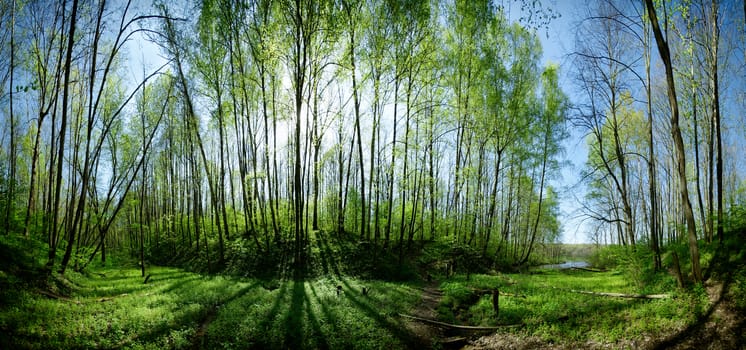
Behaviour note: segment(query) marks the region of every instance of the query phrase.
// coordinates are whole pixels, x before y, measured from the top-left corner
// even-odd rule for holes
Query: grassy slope
[[[742,314],[746,307],[746,233],[742,230],[732,233],[723,245],[702,243],[700,247],[706,274],[710,278],[704,285],[690,285],[683,289],[677,288],[673,276],[667,272],[652,272],[645,264],[639,265],[639,257],[630,263],[628,256],[620,259],[626,263],[608,272],[542,270],[527,274],[472,275],[469,281],[461,275],[440,284],[444,294],[439,310],[441,317],[455,323],[487,325],[522,323],[523,327],[513,333],[519,336],[537,338],[547,344],[563,344],[567,347],[586,347],[590,344],[603,344],[607,347],[646,347],[697,336],[693,331],[710,322],[717,328],[718,316],[712,319],[712,311],[720,302],[720,297],[711,293],[722,285],[723,296],[733,315]],[[573,293],[550,287],[599,292],[638,293],[648,294],[669,293],[673,298],[649,300],[616,298]],[[506,296],[500,298],[500,313],[495,316],[490,295],[480,295],[473,290],[489,290],[494,288],[523,297]],[[688,272],[689,263],[686,258],[686,245],[672,247],[681,251],[683,270]],[[664,257],[664,264],[670,268],[669,254]],[[743,317],[735,317],[735,322],[744,322]],[[710,328],[703,333],[713,333]]]
[[[138,269],[95,269],[85,276],[71,273],[69,277],[75,291],[70,299],[52,299],[30,291],[21,291],[17,302],[2,307],[0,322],[0,348],[190,348],[195,344],[210,348],[315,348],[401,348],[416,345],[396,314],[412,308],[419,299],[419,289],[408,284],[367,281],[363,283],[373,291],[367,296],[361,295],[362,281],[354,279],[337,279],[323,278],[305,281],[270,282],[251,279],[200,275],[170,268],[152,268],[150,282],[143,284]],[[547,271],[528,275],[472,275],[470,282],[460,275],[440,284],[445,293],[439,310],[443,320],[458,323],[489,325],[521,322],[527,325],[517,332],[539,336],[548,341],[574,341],[597,340],[605,342],[656,335],[691,324],[704,301],[693,300],[690,294],[682,294],[670,300],[629,300],[576,294],[546,288],[550,286],[597,291],[635,292],[635,288],[619,273],[600,273]],[[459,308],[459,295],[469,295],[472,288],[487,289],[498,285],[501,291],[526,297],[501,297],[500,316],[495,319],[489,295],[467,302]],[[337,298],[335,285],[342,285],[343,295]],[[196,337],[199,330],[205,335]]]
[[[85,276],[72,273],[68,274],[75,291],[70,299],[52,299],[27,290],[16,294],[17,299],[0,311],[0,348],[128,348],[139,349],[190,348],[195,343],[211,348],[219,344],[223,348],[398,348],[408,345],[411,338],[393,315],[400,310],[410,308],[419,297],[415,289],[407,285],[381,282],[365,282],[372,290],[368,296],[361,295],[362,282],[352,279],[275,282],[200,275],[170,268],[155,268],[148,271],[153,277],[144,285],[137,269],[95,269]],[[336,284],[342,285],[344,294],[336,297]],[[198,329],[203,332],[197,337]]]
[[[517,332],[526,335],[538,336],[549,342],[583,342],[591,340],[613,343],[620,339],[640,338],[644,336],[655,337],[693,322],[700,303],[687,294],[681,294],[671,299],[657,300],[624,299],[573,293],[550,287],[600,292],[637,293],[637,289],[623,274],[616,272],[593,273],[585,272],[540,271],[532,274],[473,275],[470,281],[457,277],[440,284],[445,293],[439,312],[443,317],[454,322],[487,325],[523,323],[524,327]],[[490,295],[484,295],[474,302],[471,290],[491,289],[497,287],[503,292],[519,295],[500,297],[500,314],[495,318]]]

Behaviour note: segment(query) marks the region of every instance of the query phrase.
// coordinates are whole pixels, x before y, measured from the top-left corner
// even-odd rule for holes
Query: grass
[[[567,272],[546,270],[527,274],[474,275],[467,281],[465,276],[457,276],[441,284],[445,295],[439,308],[441,317],[456,322],[487,326],[501,324],[524,324],[521,333],[539,337],[548,342],[578,342],[595,341],[605,343],[614,343],[622,339],[634,339],[659,336],[681,328],[695,321],[696,313],[707,302],[688,293],[681,293],[670,299],[658,300],[623,299],[574,293],[549,287],[600,292],[639,293],[635,283],[619,272],[608,272],[598,273],[578,271]],[[494,314],[491,295],[474,296],[473,290],[489,290],[494,288],[517,296],[501,296],[499,315]]]
[[[397,311],[409,309],[419,298],[416,288],[403,284],[326,278],[304,281],[270,282],[252,279],[201,275],[171,268],[153,267],[147,271],[153,277],[144,285],[138,269],[94,269],[85,275],[68,273],[69,283],[75,286],[73,295],[68,299],[55,299],[42,296],[31,290],[20,291],[11,304],[0,307],[0,348],[46,349],[51,348],[117,348],[140,349],[176,349],[198,347],[219,348],[399,348],[408,346],[412,338],[394,315]],[[372,291],[364,297],[360,291],[364,285]],[[343,294],[337,297],[336,285],[342,286]],[[196,335],[201,328],[204,335]]]
[[[225,349],[336,349],[340,348],[373,349],[423,348],[397,313],[410,313],[420,301],[421,285],[416,282],[379,280],[364,276],[350,277],[357,267],[345,265],[340,256],[348,255],[367,263],[364,246],[352,243],[336,252],[337,242],[319,244],[309,255],[316,269],[305,278],[275,279],[205,275],[174,268],[150,267],[146,272],[152,276],[145,285],[137,266],[91,266],[84,273],[68,272],[65,278],[40,280],[43,252],[36,242],[5,236],[0,242],[0,349],[95,348],[152,349],[216,348]],[[710,306],[705,289],[697,284],[681,291],[671,275],[627,262],[650,260],[641,254],[607,272],[540,270],[525,274],[460,274],[446,279],[434,272],[444,294],[437,309],[440,321],[471,325],[522,324],[509,330],[519,337],[536,337],[545,342],[572,346],[592,343],[622,348],[631,340],[660,339],[696,324]],[[735,308],[746,309],[746,274],[743,263],[746,252],[740,238],[724,242],[724,250],[715,245],[703,245],[702,250],[708,273],[730,283]],[[673,298],[661,300],[623,299],[572,293],[563,289],[626,293],[672,293]],[[495,288],[513,296],[501,296],[499,314],[494,313],[490,290]],[[422,265],[431,268],[438,255],[436,250],[431,256],[424,256]],[[42,294],[43,290],[59,294],[56,299]],[[37,256],[26,252],[42,251]],[[363,287],[371,291],[363,296]],[[378,268],[383,272],[394,266],[388,267]]]

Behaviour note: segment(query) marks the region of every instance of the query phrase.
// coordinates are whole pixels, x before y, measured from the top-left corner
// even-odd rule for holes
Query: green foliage
[[[599,247],[589,258],[589,262],[593,267],[605,270],[612,270],[622,274],[638,289],[647,293],[664,293],[673,290],[676,285],[675,277],[664,271],[655,271],[652,264],[653,258],[653,253],[647,245],[637,245],[633,250],[630,246],[612,245]],[[664,259],[664,265],[670,268],[673,264],[670,259]]]
[[[47,275],[43,269],[43,265],[45,261],[46,244],[34,238],[27,238],[13,234],[8,235],[0,235],[0,305],[10,305],[20,294],[22,290],[39,287],[45,287],[47,283]]]

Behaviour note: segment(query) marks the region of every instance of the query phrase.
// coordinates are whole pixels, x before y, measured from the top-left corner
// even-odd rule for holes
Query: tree
[[[68,32],[67,43],[64,49],[65,53],[65,59],[63,67],[63,79],[62,114],[60,123],[58,152],[56,160],[56,179],[54,182],[54,199],[52,203],[52,224],[49,228],[49,240],[48,260],[46,264],[47,270],[51,273],[54,266],[56,256],[58,237],[59,204],[60,200],[62,180],[62,170],[64,151],[64,141],[66,132],[69,98],[70,73],[75,30],[76,28],[78,0],[73,0],[71,13],[69,21],[70,23]],[[50,184],[52,183],[50,178]]]
[[[542,74],[542,94],[543,104],[541,112],[541,118],[539,127],[541,131],[540,144],[542,149],[541,154],[541,164],[538,202],[529,245],[519,264],[525,264],[528,260],[539,231],[539,225],[544,214],[542,210],[542,205],[544,200],[545,180],[547,173],[551,171],[550,167],[556,171],[557,166],[549,164],[551,158],[559,152],[561,148],[560,144],[563,139],[567,137],[564,127],[565,117],[565,111],[567,107],[567,98],[561,90],[558,81],[558,66],[548,66]],[[549,220],[556,220],[556,215],[549,215]],[[557,228],[548,230],[556,236]],[[555,240],[550,237],[550,241]]]
[[[361,223],[360,228],[360,239],[366,238],[370,240],[370,232],[368,232],[368,215],[367,202],[365,198],[365,162],[363,156],[363,137],[360,128],[360,93],[358,88],[356,52],[357,48],[356,40],[358,29],[362,23],[360,7],[354,5],[348,1],[342,1],[342,6],[347,17],[347,33],[349,40],[348,45],[349,67],[352,78],[352,97],[355,116],[355,129],[357,144],[357,150],[358,164],[360,176]]]
[[[671,109],[671,131],[676,152],[677,170],[679,180],[681,200],[684,206],[684,214],[688,233],[689,247],[692,264],[692,272],[695,283],[702,283],[702,275],[694,217],[688,193],[688,189],[686,177],[686,162],[683,143],[679,123],[679,111],[670,52],[668,44],[661,31],[657,16],[655,7],[652,0],[645,0],[646,6],[660,55],[665,67],[669,105]]]
[[[215,214],[219,213],[218,207],[217,194],[213,180],[213,178],[200,133],[199,126],[199,121],[196,114],[186,74],[183,67],[184,55],[183,49],[180,44],[174,24],[165,7],[162,7],[164,23],[164,35],[165,45],[172,57],[172,61],[175,66],[180,91],[186,107],[186,113],[187,129],[190,135],[193,135],[196,141],[205,172],[206,172],[211,205]],[[221,226],[218,223],[219,251],[219,264],[224,263],[224,245]]]
[[[7,193],[5,207],[5,218],[4,223],[6,235],[10,232],[14,218],[15,194],[17,158],[16,150],[17,148],[16,121],[14,113],[14,88],[15,64],[16,49],[15,45],[16,9],[17,5],[15,0],[13,0],[11,6],[10,35],[9,44],[10,48],[9,53],[9,119],[10,145],[8,153],[9,163],[8,161],[9,172],[9,176],[7,180]]]
[[[630,78],[636,75],[629,63],[637,60],[637,52],[629,45],[630,39],[637,35],[628,23],[633,21],[623,15],[615,5],[610,2],[603,2],[598,5],[589,16],[585,35],[578,38],[579,50],[576,54],[579,65],[578,78],[591,101],[588,109],[577,122],[594,136],[593,151],[597,153],[600,163],[596,165],[603,170],[603,175],[609,177],[622,204],[622,218],[615,218],[623,223],[626,238],[623,242],[634,247],[636,243],[635,222],[630,176],[630,164],[620,131],[624,118],[619,113],[619,108],[623,103],[623,92],[628,88]]]

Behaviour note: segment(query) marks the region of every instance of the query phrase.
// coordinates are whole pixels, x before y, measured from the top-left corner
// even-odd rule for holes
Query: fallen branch
[[[122,294],[114,296],[108,297],[104,297],[97,300],[100,302],[104,302],[113,300],[115,298],[119,297],[123,297],[129,295],[128,293],[122,293]]]
[[[521,324],[504,325],[487,327],[481,326],[468,326],[456,325],[442,322],[434,320],[417,317],[400,313],[399,316],[407,318],[416,320],[422,322],[447,328],[460,330],[479,331],[494,331],[500,329],[500,328],[521,326]]]
[[[76,304],[80,304],[80,301],[74,300],[68,297],[56,294],[52,292],[45,290],[40,289],[36,292],[47,297],[51,299],[59,300],[67,302],[71,302]]]
[[[499,293],[500,296],[505,296],[523,298],[528,298],[524,295],[520,294],[509,293],[501,291]],[[479,295],[492,294],[492,290],[488,290],[476,289],[472,291]]]
[[[579,270],[589,272],[605,272],[604,270],[588,268],[580,267],[573,267],[570,269],[575,270]]]
[[[627,294],[621,293],[599,292],[585,291],[577,290],[555,287],[550,286],[549,288],[575,293],[582,294],[601,296],[614,297],[624,298],[647,299],[666,299],[670,298],[670,294]]]
[[[443,345],[445,345],[454,346],[464,344],[468,341],[466,337],[450,337],[444,339],[439,342]]]
[[[37,290],[38,293],[42,295],[46,296],[52,299],[63,300],[67,301],[71,301],[71,299],[65,296],[60,295],[44,290],[39,289],[41,290]]]

